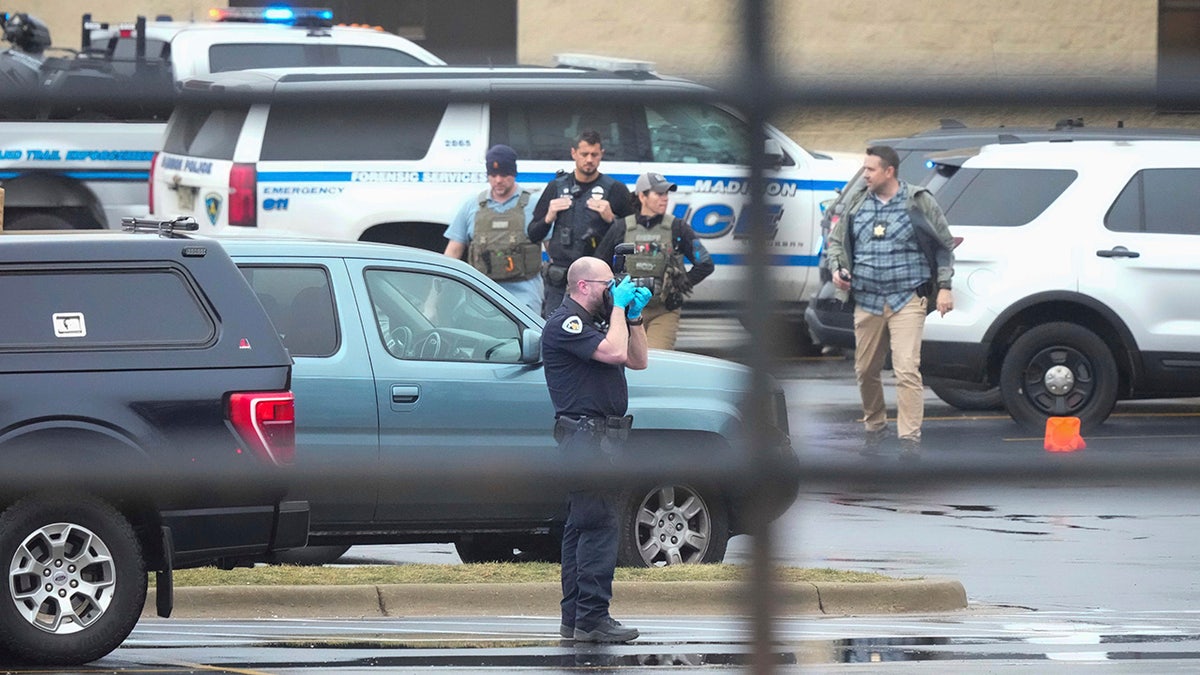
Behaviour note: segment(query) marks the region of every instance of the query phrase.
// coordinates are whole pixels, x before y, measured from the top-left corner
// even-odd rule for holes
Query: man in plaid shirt
[[[830,234],[826,252],[827,263],[840,294],[852,292],[856,304],[854,318],[856,344],[855,370],[864,412],[865,439],[862,455],[875,456],[888,433],[886,411],[880,373],[890,346],[897,385],[897,431],[903,460],[919,457],[924,407],[920,355],[925,317],[935,307],[942,315],[952,310],[953,241],[944,215],[928,190],[899,181],[895,173],[900,162],[895,150],[887,146],[868,147],[863,170],[866,189],[852,196],[845,215]]]

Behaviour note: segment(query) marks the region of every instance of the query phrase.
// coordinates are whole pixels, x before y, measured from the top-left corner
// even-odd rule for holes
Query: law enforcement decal
[[[570,316],[562,323],[562,328],[565,332],[576,335],[580,334],[582,332],[583,326],[582,320],[577,316]]]
[[[216,193],[209,193],[205,198],[205,206],[207,217],[212,225],[216,224],[220,211],[222,198]]]
[[[605,198],[605,192],[603,187],[599,186],[593,186],[590,192],[591,198],[599,200]]]
[[[55,336],[59,338],[64,338],[85,337],[87,333],[84,315],[80,312],[66,312],[62,313],[53,313],[52,320]]]

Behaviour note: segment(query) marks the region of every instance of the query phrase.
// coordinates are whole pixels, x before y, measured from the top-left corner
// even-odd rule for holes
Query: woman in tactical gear
[[[622,219],[619,226],[612,227],[597,248],[597,256],[612,260],[616,271],[621,266],[620,255],[614,256],[618,244],[627,244],[621,250],[633,249],[624,255],[624,273],[652,285],[655,294],[643,314],[650,348],[674,349],[684,297],[689,294],[694,286],[714,271],[714,264],[708,252],[689,225],[667,213],[669,193],[677,190],[677,185],[666,180],[662,174],[650,172],[639,176],[632,196],[633,214]],[[685,260],[692,265],[685,270]]]

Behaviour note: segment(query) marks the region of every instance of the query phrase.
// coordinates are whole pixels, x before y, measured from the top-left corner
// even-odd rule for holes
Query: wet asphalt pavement
[[[953,577],[963,582],[972,606],[966,611],[933,616],[811,617],[779,620],[769,662],[780,672],[919,672],[923,673],[1198,672],[1200,662],[1200,577],[1195,572],[1200,554],[1200,509],[1191,486],[1177,482],[1160,486],[1118,477],[1098,484],[1045,480],[1064,461],[1078,465],[1120,459],[1136,470],[1137,462],[1191,457],[1200,443],[1200,400],[1122,404],[1110,422],[1086,437],[1088,448],[1067,458],[1044,452],[1042,438],[1023,431],[1002,414],[963,414],[928,396],[923,465],[935,470],[942,463],[989,465],[1017,462],[1029,478],[980,483],[970,478],[933,484],[907,484],[902,465],[892,456],[869,460],[858,457],[857,397],[848,360],[827,358],[785,361],[775,374],[788,391],[793,437],[803,459],[820,464],[898,472],[896,483],[864,487],[849,479],[808,490],[774,526],[775,559],[784,564],[884,572],[896,576]],[[553,607],[543,616],[481,617],[410,617],[364,621],[275,620],[254,621],[143,620],[123,647],[91,667],[23,672],[296,674],[329,673],[636,671],[653,665],[718,672],[747,672],[750,662],[750,625],[737,617],[694,618],[685,607],[664,607],[658,616],[619,617],[642,630],[643,637],[630,646],[581,647],[557,640]],[[458,562],[451,545],[353,547],[340,563]],[[727,562],[747,562],[751,542],[744,536],[731,540]]]

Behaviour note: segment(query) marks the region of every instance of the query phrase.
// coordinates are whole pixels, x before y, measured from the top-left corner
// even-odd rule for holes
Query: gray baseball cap
[[[659,173],[650,172],[640,175],[636,182],[635,189],[636,193],[642,193],[651,190],[657,193],[663,194],[667,192],[677,190],[677,185],[666,180],[664,176]]]

